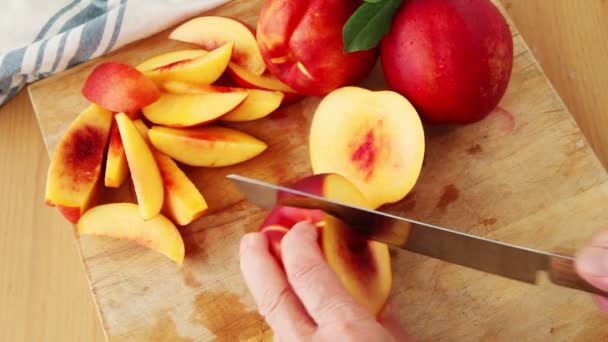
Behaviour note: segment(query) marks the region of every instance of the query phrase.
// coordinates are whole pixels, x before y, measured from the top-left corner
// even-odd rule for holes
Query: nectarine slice
[[[239,122],[256,120],[264,117],[270,114],[280,106],[284,97],[283,93],[279,91],[268,91],[256,89],[229,88],[223,87],[227,91],[242,91],[247,92],[248,96],[243,102],[225,115],[221,117],[221,121]],[[214,87],[206,86],[199,86],[181,82],[166,82],[163,87],[169,92],[179,94],[204,94],[213,91]]]
[[[156,215],[145,221],[140,215],[140,211],[137,205],[130,203],[114,203],[95,207],[86,212],[80,219],[77,224],[78,234],[84,234],[95,235],[127,240],[135,242],[162,254],[179,264],[182,264],[184,258],[185,252],[184,244],[179,232],[173,223],[168,219],[161,215]]]
[[[148,145],[131,120],[124,113],[120,113],[115,116],[119,129],[123,144],[139,206],[140,213],[143,219],[147,220],[159,214],[163,204],[164,196],[163,184],[160,172],[157,164]]]
[[[156,85],[139,71],[127,64],[112,62],[107,62],[99,65],[93,70],[85,82],[82,92],[86,98],[104,108],[116,112],[136,112],[141,108],[152,103],[158,99],[160,92]]]
[[[233,80],[240,86],[246,88],[252,88],[266,90],[272,90],[281,91],[285,96],[282,103],[286,104],[291,103],[301,98],[303,96],[297,93],[296,91],[282,82],[270,73],[265,73],[261,75],[256,75],[251,73],[244,68],[232,62],[228,65],[228,73]]]
[[[128,165],[122,142],[116,121],[112,119],[112,124],[110,134],[108,150],[106,160],[104,183],[106,187],[117,188],[122,185],[129,174]]]
[[[169,217],[176,224],[182,226],[189,224],[204,214],[208,208],[206,201],[195,185],[191,181],[172,159],[151,146],[151,150],[158,165],[163,182],[165,196],[162,213]],[[144,124],[142,120],[135,120],[134,124],[145,140],[149,143],[148,132],[148,127]]]
[[[244,24],[236,20],[230,18],[214,16],[205,16],[192,19],[178,27],[169,35],[170,39],[196,44],[207,50],[215,49],[220,45],[229,42],[234,42],[234,50],[231,58],[237,63],[256,75],[261,75],[265,69],[265,64],[257,44],[255,36],[251,29]]]
[[[403,96],[391,91],[371,91],[356,87],[344,87],[332,92],[321,101],[314,115],[311,126],[309,142],[311,163],[314,173],[337,173],[344,176],[356,185],[368,199],[372,207],[376,208],[384,204],[398,201],[405,197],[415,184],[418,178],[424,157],[425,147],[424,133],[421,121],[415,109]]]
[[[384,244],[378,242],[365,240],[344,222],[330,215],[324,215],[324,225],[321,231],[321,245],[326,261],[338,276],[348,292],[373,315],[377,315],[382,309],[386,303],[390,294],[392,283],[391,263],[388,247]]]
[[[137,65],[136,69],[140,71],[148,71],[175,63],[193,59],[199,57],[208,53],[208,51],[201,49],[192,49],[188,50],[180,50],[166,53],[152,57]]]
[[[52,158],[48,172],[46,188],[45,202],[52,206],[58,206],[65,217],[73,223],[76,223],[79,217],[94,201],[101,174],[104,154],[112,122],[112,113],[96,105],[91,105],[70,124],[68,129],[61,139]]]
[[[188,165],[206,167],[219,167],[237,164],[253,158],[263,152],[268,147],[265,143],[245,133],[233,129],[216,126],[208,126],[196,128],[184,129],[156,126],[147,133],[153,145],[162,152],[176,160]]]
[[[143,71],[144,75],[159,85],[168,80],[171,80],[196,83],[199,84],[211,84],[217,80],[224,72],[230,60],[233,44],[231,41],[212,51],[203,53],[198,57],[174,62],[149,70]],[[168,57],[158,56],[158,62],[162,59],[169,60],[171,56]]]
[[[150,121],[157,124],[174,127],[187,127],[199,125],[215,121],[235,108],[245,100],[248,95],[248,91],[231,91],[225,92],[222,87],[208,86],[208,91],[204,93],[190,94],[178,94],[164,93],[155,103],[143,108],[143,115]]]

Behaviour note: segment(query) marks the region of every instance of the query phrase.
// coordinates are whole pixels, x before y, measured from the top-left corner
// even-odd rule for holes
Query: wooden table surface
[[[68,224],[56,211],[43,205],[44,189],[48,159],[27,93],[23,91],[0,110],[0,341],[103,341],[104,338],[72,234]],[[603,57],[608,55],[608,24],[608,2],[601,0],[576,1],[564,0],[502,0],[535,55],[594,147],[601,160],[608,166],[608,133],[608,116],[604,115],[604,109],[608,107],[608,97],[602,93],[608,88],[608,70]]]

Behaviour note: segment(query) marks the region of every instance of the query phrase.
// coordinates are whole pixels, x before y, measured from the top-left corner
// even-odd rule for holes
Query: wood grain
[[[23,93],[0,110],[0,154],[3,160],[0,168],[0,279],[0,340],[101,341],[102,335],[94,311],[69,227],[57,213],[41,204],[43,181],[48,163],[27,96]],[[607,53],[606,6],[604,1],[533,0],[525,1],[504,0],[510,13],[545,70],[585,131],[595,129],[599,133],[606,130],[604,113],[607,97],[596,94],[606,88],[606,67],[603,62]],[[456,313],[475,327],[485,323],[478,318],[490,309],[477,310],[488,301],[501,310],[488,314],[496,321],[504,320],[504,326],[497,325],[488,330],[485,341],[518,331],[520,335],[527,329],[536,329],[532,323],[512,326],[512,316],[530,317],[529,304],[515,309],[501,307],[502,303],[513,301],[512,297],[501,299],[505,286],[481,288],[493,294],[487,297],[478,294],[479,286],[472,288],[468,285],[431,279],[432,296],[419,287],[410,296],[420,296],[419,301],[432,298],[425,309],[430,316],[438,305],[445,305],[454,292],[463,292],[468,301],[457,301]],[[539,232],[551,232],[553,221],[565,218],[559,225],[562,230],[583,225],[580,236],[605,223],[605,215],[598,211],[606,200],[604,185],[601,191],[590,191],[570,200],[548,205],[548,209],[526,218],[526,222],[511,229],[524,231],[539,224]],[[547,305],[537,316],[546,316],[543,333],[558,340],[601,340],[605,336],[592,334],[603,322],[601,317],[590,315],[590,302],[577,296],[577,303],[571,306],[567,303]],[[465,335],[461,326],[450,326],[451,317],[436,317],[441,324],[434,326],[432,321],[422,323],[423,327],[444,336],[441,340],[454,340]],[[531,293],[526,286],[515,293],[523,303],[548,289],[542,287]],[[170,324],[148,331],[148,336],[175,336]],[[447,186],[441,197],[447,209],[455,194],[462,193],[457,188]],[[608,150],[605,135],[587,136],[597,149]],[[490,226],[501,224],[495,217],[481,218],[482,225]],[[473,154],[484,153],[482,145],[473,144],[466,151]],[[557,297],[572,293],[566,290],[554,289],[546,296]],[[424,314],[406,318],[406,323],[425,319]],[[417,207],[417,200],[414,195],[404,206]],[[28,200],[11,195],[16,190],[23,191]],[[548,239],[547,245],[558,245],[559,236]],[[186,274],[187,282],[195,286],[198,280]],[[569,312],[577,312],[576,320],[569,321]],[[413,287],[407,278],[400,283]],[[426,272],[439,272],[437,265]],[[401,312],[409,311],[410,300]],[[577,311],[582,305],[585,310],[581,316]],[[511,241],[513,234],[505,234],[505,239]],[[579,327],[579,334],[567,334]],[[519,237],[525,244],[531,239]],[[598,155],[607,160],[605,152]],[[214,324],[221,325],[221,317]],[[529,336],[521,340],[535,340]],[[579,245],[579,240],[570,247]]]
[[[608,97],[605,92],[608,87],[608,67],[605,61],[608,54],[608,22],[608,1],[598,0],[573,1],[568,0],[501,0],[549,78],[562,97],[584,133],[590,140],[599,158],[608,167],[608,117],[605,113],[608,106]]]
[[[0,110],[0,220],[0,341],[101,341],[105,340],[93,302],[71,228],[57,211],[43,205],[45,179],[49,161],[27,93],[25,90]]]
[[[511,84],[499,108],[483,121],[465,128],[427,126],[427,157],[419,183],[409,198],[384,210],[488,237],[537,248],[577,247],[583,244],[600,221],[608,220],[608,214],[597,204],[608,200],[608,178],[570,115],[542,72],[520,36],[514,29],[515,63]],[[175,338],[193,340],[261,338],[268,329],[255,311],[252,301],[241,279],[238,264],[238,242],[244,232],[256,228],[265,213],[242,200],[242,196],[223,177],[232,172],[286,185],[310,173],[307,149],[307,128],[319,98],[308,98],[264,120],[235,126],[269,143],[268,151],[252,161],[233,167],[218,169],[186,169],[206,197],[210,206],[210,214],[181,230],[187,245],[187,260],[181,269],[159,255],[130,243],[87,237],[78,238],[79,244],[106,331],[111,338],[119,340]],[[405,253],[395,253],[393,259],[395,278],[393,297],[400,318],[419,340],[473,339],[526,340],[583,338],[593,339],[607,336],[600,328],[599,315],[586,295],[548,285],[533,287]],[[52,152],[61,134],[86,103],[78,91],[84,79],[97,62],[111,59],[135,64],[157,53],[178,48],[179,44],[167,41],[165,32],[99,60],[93,61],[41,82],[29,89],[47,147]],[[214,13],[235,16],[249,23],[254,23],[261,1],[236,1]],[[134,200],[133,192],[128,186],[118,192],[106,192],[106,200]],[[363,84],[382,90],[385,85],[378,68]],[[573,319],[563,307],[575,307],[578,317]],[[571,230],[573,219],[578,222],[576,231]],[[554,327],[567,324],[556,333]]]

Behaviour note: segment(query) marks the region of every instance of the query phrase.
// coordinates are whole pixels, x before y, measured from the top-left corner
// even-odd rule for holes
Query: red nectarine
[[[409,99],[423,118],[430,122],[445,123],[470,123],[481,119],[491,112],[497,105],[505,93],[510,77],[513,59],[513,47],[512,36],[507,23],[497,8],[488,0],[409,0],[404,3],[393,21],[390,32],[381,42],[381,57],[383,71],[389,86]]]

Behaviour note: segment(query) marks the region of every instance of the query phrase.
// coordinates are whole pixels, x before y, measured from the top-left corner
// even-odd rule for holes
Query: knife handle
[[[608,292],[602,290],[594,286],[579,276],[576,271],[573,258],[554,256],[550,258],[549,272],[549,278],[551,282],[557,285],[583,291],[589,293],[603,296],[608,298]]]

